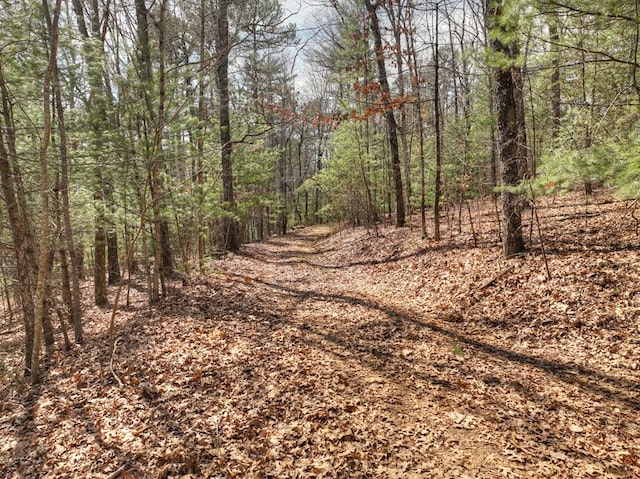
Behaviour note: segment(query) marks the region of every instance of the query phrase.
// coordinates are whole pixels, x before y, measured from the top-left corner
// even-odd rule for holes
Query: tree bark
[[[205,220],[203,212],[204,204],[204,192],[205,174],[204,170],[205,138],[205,60],[206,24],[205,20],[206,10],[205,0],[200,0],[200,18],[199,47],[200,63],[198,75],[198,106],[197,115],[198,119],[197,140],[197,155],[196,189],[198,196],[197,224],[198,268],[201,275],[205,270],[205,250],[206,228]]]
[[[35,307],[34,324],[34,336],[31,360],[31,378],[32,384],[37,384],[40,380],[40,352],[43,330],[44,317],[46,313],[45,308],[45,293],[47,286],[49,269],[48,267],[50,232],[48,160],[47,156],[51,133],[51,85],[57,59],[58,29],[61,5],[61,0],[56,0],[54,14],[51,20],[48,5],[48,0],[43,0],[42,4],[47,22],[49,47],[49,61],[43,82],[43,113],[44,125],[39,152],[40,174],[41,217],[40,240],[40,248],[38,258],[38,271],[36,287],[34,298]]]
[[[18,283],[18,288],[17,292],[20,299],[25,332],[24,345],[24,365],[25,375],[30,375],[34,333],[34,303],[36,264],[35,253],[29,209],[25,210],[27,206],[25,198],[19,198],[25,193],[18,183],[20,179],[20,174],[16,164],[17,156],[15,141],[15,131],[13,125],[13,110],[10,100],[11,96],[5,80],[4,67],[0,55],[0,91],[2,99],[3,120],[0,124],[0,178],[14,245]]]
[[[162,0],[160,8],[160,18],[158,24],[158,38],[159,60],[158,73],[158,107],[155,128],[153,154],[150,159],[151,193],[154,239],[154,269],[152,281],[152,289],[151,302],[159,301],[160,291],[165,295],[165,273],[163,249],[163,236],[162,227],[163,219],[161,213],[162,183],[160,176],[161,166],[164,157],[162,137],[164,128],[165,113],[165,26],[166,0]],[[148,63],[150,68],[151,62],[149,57],[144,63]],[[150,77],[144,84],[150,86]]]
[[[66,264],[66,255],[68,251],[71,267],[71,274],[63,273],[70,281],[70,295],[67,299],[74,331],[74,337],[76,344],[83,341],[82,320],[81,293],[78,274],[79,262],[73,234],[70,209],[69,187],[68,157],[66,128],[64,118],[64,112],[58,68],[56,64],[53,79],[56,111],[57,115],[60,158],[60,181],[59,188],[62,198],[62,212],[66,250],[60,247],[61,263]]]
[[[230,43],[229,42],[229,25],[228,12],[229,0],[219,0],[218,25],[218,63],[217,72],[219,99],[219,110],[222,178],[223,187],[222,200],[226,213],[222,220],[222,227],[223,249],[233,251],[238,250],[240,246],[239,229],[235,214],[235,205],[232,160],[232,141],[230,115],[229,80],[228,76]]]
[[[439,7],[436,2],[435,21],[434,63],[434,117],[436,152],[436,163],[434,183],[434,203],[433,207],[434,219],[434,241],[440,241],[440,206],[441,198],[442,152],[441,110],[440,99],[440,84],[439,77],[440,71],[439,48]]]
[[[104,306],[108,303],[107,290],[107,281],[106,250],[107,242],[105,225],[106,221],[104,210],[104,200],[102,183],[104,180],[100,171],[96,169],[96,181],[100,184],[95,186],[94,195],[94,199],[97,211],[95,219],[94,232],[94,301],[97,306]]]
[[[402,178],[397,131],[398,129],[391,100],[391,92],[387,77],[381,31],[377,14],[377,4],[373,5],[370,0],[365,0],[365,5],[369,14],[371,29],[373,35],[375,48],[375,54],[378,70],[378,80],[381,88],[382,102],[385,110],[384,113],[390,150],[392,171],[395,192],[396,214],[396,226],[401,227],[405,225],[405,215],[403,185]]]
[[[406,105],[404,101],[406,90],[404,70],[404,58],[402,46],[402,28],[401,26],[403,15],[404,4],[400,1],[396,3],[392,2],[387,9],[391,23],[395,44],[395,56],[397,77],[398,93],[403,102],[400,107],[400,121],[399,130],[400,144],[402,151],[402,162],[404,173],[405,210],[410,217],[412,212],[411,199],[412,193],[411,170],[410,159],[411,161],[411,150],[409,146],[408,135],[408,122]],[[397,16],[394,9],[397,8]]]
[[[514,47],[504,43],[503,39],[509,34],[513,34],[501,18],[501,1],[495,2],[488,0],[487,6],[489,30],[494,33],[491,42],[491,49],[499,55],[498,65],[494,67],[495,95],[496,104],[498,135],[498,157],[501,167],[501,184],[504,189],[502,193],[503,239],[503,251],[506,257],[525,251],[521,225],[521,201],[519,196],[509,191],[509,187],[517,185],[523,179],[522,174],[519,141],[522,136],[519,130],[522,126],[519,116],[519,109],[523,105],[518,105],[518,101],[522,102],[522,95],[518,95],[517,77],[519,68],[515,64]]]
[[[557,24],[557,20],[554,16],[549,23],[549,33],[551,41],[552,63],[551,86],[551,135],[553,139],[559,137],[561,122],[560,123],[561,112],[561,96],[560,73],[560,68],[559,49],[557,45],[559,41],[559,36]]]

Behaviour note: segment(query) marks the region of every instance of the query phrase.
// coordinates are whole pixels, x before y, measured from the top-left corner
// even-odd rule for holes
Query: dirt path
[[[321,246],[325,230],[302,230],[289,237],[246,248],[250,259],[232,260],[237,272],[276,295],[277,304],[289,306],[280,313],[288,343],[296,348],[296,357],[290,361],[297,371],[303,371],[305,385],[310,379],[315,387],[288,390],[293,411],[302,405],[295,420],[311,425],[310,438],[295,431],[287,440],[306,441],[310,446],[301,457],[290,456],[302,477],[310,474],[347,477],[495,477],[501,474],[493,459],[502,452],[480,427],[482,411],[471,412],[455,408],[458,385],[452,383],[448,370],[464,369],[464,361],[454,356],[452,339],[418,323],[383,302],[373,298],[369,292],[375,281],[364,268],[332,265],[326,258],[333,250]],[[303,467],[306,461],[313,465],[310,470]],[[267,264],[266,268],[256,266],[256,261]],[[305,410],[304,403],[310,406],[311,415]]]
[[[383,283],[394,267],[406,271],[412,263],[390,255],[391,261],[335,261],[336,243],[322,240],[328,232],[312,228],[279,240],[247,247],[247,257],[233,260],[233,271],[262,286],[265,296],[276,294],[278,304],[288,303],[288,310],[280,313],[285,320],[286,341],[302,348],[295,363],[323,386],[319,389],[290,391],[292,401],[307,401],[334,413],[312,435],[309,461],[326,454],[325,469],[342,477],[638,477],[639,400],[637,382],[569,361],[561,352],[549,357],[546,344],[524,340],[508,332],[481,331],[471,325],[457,325],[421,311],[422,298],[412,301],[400,282]]]
[[[208,274],[191,279],[186,286],[176,284],[162,304],[149,310],[143,292],[132,291],[132,302],[117,313],[118,348],[113,359],[107,356],[106,333],[111,311],[94,308],[86,311],[86,343],[70,353],[54,350],[43,384],[33,391],[5,375],[0,396],[0,478],[76,477],[166,479],[176,477],[237,478],[548,478],[640,478],[640,291],[640,244],[632,223],[613,204],[605,203],[587,226],[577,210],[549,208],[548,258],[553,278],[546,278],[543,258],[536,251],[508,262],[501,255],[488,219],[476,228],[479,244],[474,249],[470,235],[451,236],[446,244],[429,243],[408,229],[382,228],[379,238],[359,229],[335,234],[323,227],[301,229],[288,236],[242,247],[242,253],[211,262]],[[9,369],[18,369],[20,338],[7,336],[2,339]]]

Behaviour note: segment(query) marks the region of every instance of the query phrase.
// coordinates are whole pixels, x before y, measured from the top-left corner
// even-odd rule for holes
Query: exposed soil
[[[42,477],[165,478],[173,477],[248,478],[571,478],[640,478],[640,239],[632,207],[601,192],[587,204],[578,194],[542,200],[539,209],[549,279],[535,221],[530,224],[532,241],[526,254],[508,260],[502,257],[491,202],[473,204],[473,231],[465,215],[458,233],[456,217],[444,222],[445,239],[438,243],[422,238],[419,229],[380,227],[378,233],[360,228],[335,232],[328,226],[300,229],[211,262],[207,274],[173,286],[167,299],[150,310],[141,291],[132,290],[130,305],[117,311],[118,343],[111,370],[106,337],[110,311],[94,308],[87,311],[87,342],[69,352],[54,350],[43,383],[33,390],[17,377],[20,341],[18,324],[4,324],[0,338],[5,368],[0,396],[0,477]]]

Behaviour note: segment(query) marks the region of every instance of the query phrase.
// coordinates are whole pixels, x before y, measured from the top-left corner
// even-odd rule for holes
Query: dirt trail
[[[448,232],[448,240],[439,244],[422,240],[417,230],[381,228],[378,238],[360,229],[334,233],[327,227],[303,228],[286,236],[244,246],[241,252],[210,262],[208,274],[174,285],[162,304],[149,309],[143,291],[132,290],[131,306],[119,309],[116,328],[119,341],[115,357],[108,357],[106,336],[111,310],[95,308],[86,311],[86,343],[70,353],[55,350],[41,386],[33,391],[1,375],[5,388],[0,390],[0,478],[74,477],[164,479],[176,477],[237,478],[548,478],[640,478],[640,291],[640,243],[631,216],[613,202],[598,204],[586,223],[583,205],[549,204],[542,222],[551,234],[546,239],[551,278],[546,277],[543,258],[535,243],[527,255],[505,261],[494,238],[491,208],[476,226],[477,248],[469,234]],[[19,336],[3,338],[9,370],[19,368]]]
[[[495,457],[502,455],[502,446],[490,438],[493,432],[482,427],[482,411],[459,409],[455,396],[460,386],[452,382],[448,370],[465,369],[464,361],[453,353],[454,345],[451,338],[413,320],[371,293],[377,281],[366,267],[333,265],[328,257],[335,250],[321,246],[327,231],[311,229],[265,244],[254,245],[246,249],[254,259],[267,262],[270,266],[255,280],[291,297],[290,322],[301,331],[300,340],[313,351],[307,366],[327,389],[320,404],[339,413],[333,422],[315,433],[334,438],[327,452],[327,472],[335,468],[334,460],[346,455],[348,461],[339,461],[336,472],[342,477],[494,477],[509,469],[496,466]],[[247,262],[243,273],[249,275],[256,269],[253,260]],[[460,382],[467,376],[466,372],[460,376]]]
[[[393,250],[380,261],[354,261],[345,265],[338,250],[349,241],[326,240],[327,230],[308,228],[288,237],[246,247],[246,258],[232,260],[234,271],[260,284],[266,295],[276,294],[275,302],[289,304],[286,314],[288,341],[306,346],[303,369],[313,372],[325,389],[309,397],[304,391],[292,392],[292,398],[307,400],[339,412],[327,425],[314,431],[314,435],[336,437],[327,449],[327,471],[333,471],[340,477],[634,477],[638,475],[638,414],[640,410],[637,383],[568,361],[562,354],[549,357],[542,344],[519,339],[507,331],[488,331],[441,320],[452,319],[424,312],[422,297],[413,302],[401,282],[384,282],[395,267],[403,280],[412,263]],[[614,458],[609,455],[610,440],[623,445]],[[374,242],[355,236],[353,241]]]

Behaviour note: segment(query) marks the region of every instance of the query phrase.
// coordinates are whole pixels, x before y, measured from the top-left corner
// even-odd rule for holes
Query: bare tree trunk
[[[400,98],[404,99],[406,94],[404,67],[404,57],[402,45],[402,33],[401,22],[403,15],[403,2],[398,1],[390,5],[387,9],[391,22],[395,43],[395,54],[397,77],[398,93]],[[411,153],[408,140],[408,123],[406,106],[404,102],[400,105],[400,123],[399,130],[400,144],[402,151],[402,163],[404,174],[405,205],[406,211],[410,218],[412,212],[411,201],[412,192],[411,171],[410,165]],[[395,8],[399,11],[396,16]]]
[[[82,320],[81,293],[78,273],[79,263],[71,222],[69,192],[69,182],[67,140],[64,116],[64,109],[62,101],[61,88],[58,69],[56,64],[53,78],[56,110],[57,115],[60,157],[60,177],[59,188],[62,198],[62,212],[66,249],[60,248],[61,262],[66,263],[66,253],[68,252],[71,265],[71,274],[63,272],[70,280],[71,287],[67,301],[71,316],[71,320],[74,330],[74,337],[76,344],[83,341]]]
[[[240,246],[239,229],[235,214],[235,205],[232,160],[232,143],[230,114],[229,81],[228,75],[230,46],[229,39],[229,25],[228,12],[229,0],[219,0],[218,25],[218,52],[219,58],[217,72],[219,99],[220,138],[221,146],[221,158],[223,193],[222,201],[226,210],[222,223],[224,250],[238,250]]]
[[[381,31],[377,14],[377,3],[374,7],[370,0],[365,0],[365,5],[369,13],[371,28],[374,40],[375,50],[375,54],[378,70],[378,80],[381,88],[382,96],[382,102],[385,109],[384,118],[385,116],[391,159],[391,163],[395,194],[396,210],[396,227],[403,227],[405,224],[405,214],[403,186],[397,132],[398,129],[391,101],[391,93],[387,77]]]
[[[518,113],[518,100],[522,102],[522,96],[517,94],[517,86],[515,77],[518,73],[513,54],[516,49],[503,43],[502,38],[506,33],[511,33],[501,18],[501,3],[487,0],[488,19],[490,31],[495,29],[497,34],[492,37],[491,44],[492,50],[501,56],[501,64],[495,67],[494,76],[495,80],[498,135],[498,157],[501,167],[501,181],[504,188],[502,195],[503,233],[503,251],[506,257],[525,251],[521,225],[521,202],[519,196],[509,191],[508,187],[516,185],[522,180],[522,170],[519,156],[520,150],[518,140],[522,137],[519,131],[520,125]],[[505,60],[509,60],[510,65],[504,66]]]
[[[198,116],[197,149],[198,154],[196,179],[198,196],[197,231],[198,257],[198,265],[200,274],[204,274],[204,268],[206,228],[203,212],[204,202],[204,183],[205,179],[203,159],[204,155],[205,123],[205,59],[206,24],[205,19],[206,11],[205,0],[200,0],[200,36],[199,41],[200,65],[198,75],[199,80],[198,85]]]
[[[151,160],[151,192],[153,219],[154,241],[154,270],[152,284],[152,301],[155,302],[159,300],[160,289],[164,297],[166,292],[165,287],[165,269],[163,249],[163,219],[161,213],[162,183],[160,176],[161,163],[163,159],[163,151],[162,136],[164,128],[165,114],[164,115],[165,103],[165,17],[167,5],[166,0],[162,0],[160,7],[160,16],[158,24],[159,76],[158,83],[158,109],[155,130],[153,154]]]
[[[34,301],[35,305],[34,326],[34,336],[31,360],[31,378],[32,384],[37,384],[40,379],[40,352],[45,311],[45,293],[47,286],[49,270],[48,266],[50,233],[49,210],[49,186],[47,154],[51,135],[51,85],[57,59],[58,28],[61,5],[61,0],[56,0],[55,8],[52,21],[51,21],[48,5],[48,0],[43,0],[43,8],[47,21],[49,41],[49,61],[43,83],[43,113],[44,125],[39,152],[40,174],[41,217],[40,240],[40,247],[38,259],[38,273]]]
[[[105,225],[106,221],[104,209],[104,201],[102,184],[95,186],[94,195],[94,199],[97,211],[95,219],[94,234],[94,303],[99,306],[104,306],[108,303],[107,292],[107,280],[106,249],[107,243]],[[96,179],[100,184],[104,181],[101,171],[97,168],[96,173]]]
[[[415,111],[419,143],[420,175],[420,204],[421,230],[423,239],[427,238],[426,221],[426,185],[425,181],[426,167],[424,145],[424,122],[422,112],[422,103],[421,80],[418,68],[418,57],[415,46],[414,31],[412,24],[412,18],[413,12],[407,9],[407,14],[405,21],[404,29],[408,52],[409,60],[409,71],[413,93],[415,100]]]
[[[555,15],[549,22],[549,33],[551,42],[552,62],[551,87],[551,135],[553,139],[559,137],[561,122],[560,123],[561,112],[561,97],[560,70],[559,47],[558,48],[559,36],[557,22]]]
[[[20,173],[17,163],[16,138],[13,122],[13,112],[10,93],[5,78],[1,55],[0,57],[0,91],[2,98],[2,109],[4,125],[0,122],[0,177],[11,230],[16,260],[16,265],[18,284],[18,296],[20,300],[25,331],[24,348],[24,361],[25,375],[30,375],[31,360],[34,336],[34,302],[36,265],[35,250],[32,232],[31,215],[24,197],[24,189],[20,184]]]
[[[107,272],[108,284],[113,285],[118,283],[121,278],[121,274],[118,253],[118,240],[116,226],[114,218],[115,211],[114,190],[114,186],[112,181],[105,181],[104,190],[105,205],[108,209],[108,214],[106,220],[106,241],[107,263]]]
[[[440,73],[439,46],[439,6],[436,2],[435,21],[434,63],[434,118],[436,141],[436,166],[434,184],[434,203],[433,207],[434,217],[434,241],[440,241],[440,208],[441,196],[442,148],[441,115],[439,71]]]
[[[11,325],[14,317],[13,304],[11,290],[12,289],[7,277],[4,267],[5,263],[5,257],[6,253],[4,249],[0,245],[0,257],[2,258],[0,262],[1,270],[0,274],[1,280],[1,286],[4,293],[5,305],[5,310],[7,314],[8,318],[8,324]]]

